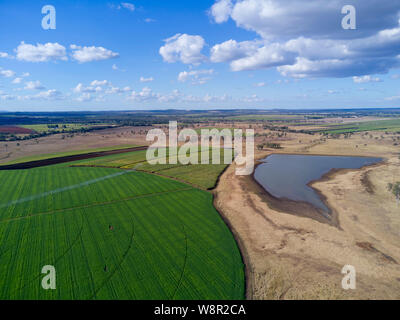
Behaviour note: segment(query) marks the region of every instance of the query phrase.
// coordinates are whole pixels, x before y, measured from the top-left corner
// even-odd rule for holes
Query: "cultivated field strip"
[[[71,189],[1,208],[0,215],[0,299],[240,299],[244,297],[244,280],[243,267],[239,251],[232,235],[212,205],[212,195],[173,180],[141,172],[131,172],[108,179],[100,179],[121,171],[117,169],[95,168],[66,168],[59,165],[44,168],[20,171],[0,172],[0,178],[7,182],[8,188],[1,184],[0,191],[4,203],[99,179],[96,183]],[[55,265],[57,272],[57,289],[45,291],[41,287],[41,268],[45,265]]]
[[[1,201],[0,206],[0,220],[25,216],[40,212],[49,212],[67,208],[91,204],[98,202],[110,202],[114,200],[159,192],[165,192],[180,189],[183,185],[177,182],[136,172],[128,172],[115,169],[93,168],[76,168],[50,167],[28,170],[10,171],[0,172],[0,180],[5,182],[0,186]],[[89,182],[104,178],[109,177],[106,182],[88,183]],[[77,184],[81,187],[76,188]]]
[[[212,153],[212,149],[207,149],[206,154],[210,164],[187,165],[179,163],[171,164],[168,157],[166,164],[159,164],[151,165],[146,160],[146,152],[142,151],[138,151],[127,154],[109,156],[90,160],[86,160],[72,163],[73,166],[116,167],[126,169],[132,169],[146,172],[155,173],[183,181],[203,189],[210,189],[214,187],[220,174],[227,166],[224,162],[225,152],[229,152],[224,149],[220,149],[219,162],[221,164],[212,164],[213,155]],[[196,154],[200,163],[205,152],[201,151]],[[169,149],[166,154],[169,155]]]

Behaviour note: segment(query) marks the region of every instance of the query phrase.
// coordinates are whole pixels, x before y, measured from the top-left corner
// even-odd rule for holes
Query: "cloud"
[[[234,71],[250,70],[265,69],[278,66],[292,64],[295,60],[295,55],[285,50],[281,45],[277,44],[273,44],[269,46],[264,46],[256,50],[254,53],[242,58],[235,60],[231,63],[231,69]]]
[[[72,90],[76,93],[94,93],[103,91],[103,88],[100,86],[85,86],[81,83],[80,83]]]
[[[263,102],[266,100],[255,95],[250,95],[250,96],[234,98],[226,94],[222,95],[212,95],[208,93],[201,96],[197,96],[189,94],[184,94],[178,90],[174,90],[171,92],[166,94],[153,92],[151,88],[145,87],[140,92],[133,91],[130,95],[126,97],[127,100],[131,100],[140,103],[151,103],[158,102],[164,104],[171,104],[175,106],[179,103],[187,105],[188,104],[192,104],[208,106],[211,103],[222,103],[226,102],[245,103],[254,103]]]
[[[91,82],[91,86],[107,86],[112,84],[107,80],[95,80]]]
[[[24,88],[26,90],[42,90],[46,88],[41,84],[41,82],[39,81],[28,81],[30,82],[26,82],[26,84]]]
[[[91,82],[90,86],[86,86],[81,83],[78,84],[73,90],[74,93],[81,94],[76,100],[81,102],[94,100],[99,101],[104,101],[104,95],[120,94],[129,92],[132,89],[128,86],[121,88],[112,86],[111,82],[107,80],[95,80]]]
[[[83,94],[76,98],[75,100],[79,102],[86,102],[93,101],[100,102],[104,102],[105,100],[104,96],[100,95],[101,96],[94,95],[90,93],[83,93]]]
[[[15,76],[15,72],[11,70],[3,70],[1,67],[0,70],[0,75],[4,77],[9,78]]]
[[[140,82],[144,83],[149,82],[153,82],[154,80],[154,78],[152,77],[147,78],[143,77],[140,77]]]
[[[55,89],[49,89],[51,90],[43,91],[35,95],[31,95],[21,96],[18,97],[19,100],[64,100],[65,98],[65,96],[59,91]]]
[[[4,52],[0,52],[0,58],[12,58],[8,53]]]
[[[82,95],[77,98],[76,97],[76,101],[83,102],[87,102],[93,100],[94,97],[89,93],[83,93]]]
[[[176,89],[172,91],[172,93],[164,95],[159,95],[158,100],[159,102],[163,103],[167,103],[178,102],[182,96],[182,95],[179,90]]]
[[[29,77],[30,75],[30,73],[28,72],[26,72],[22,74],[21,77]]]
[[[123,88],[116,87],[112,87],[106,90],[105,93],[108,94],[120,94],[125,93],[131,91],[131,88],[128,86],[127,86]]]
[[[14,84],[20,84],[22,82],[23,78],[22,77],[18,77],[16,78],[11,82]]]
[[[266,85],[266,83],[264,82],[258,82],[260,83],[255,83],[254,86],[257,87],[265,87]]]
[[[81,63],[96,61],[106,60],[119,57],[119,54],[111,51],[102,47],[97,47],[93,46],[89,47],[83,47],[75,45],[71,45],[70,48],[75,51],[73,51],[72,56],[74,60],[76,60]]]
[[[118,9],[116,10],[126,9],[132,12],[135,11],[136,8],[134,4],[126,2],[122,2],[124,3],[116,4],[108,4],[108,6],[112,9]]]
[[[143,20],[147,23],[157,22],[156,21],[156,20],[151,18],[147,18]]]
[[[327,93],[332,95],[341,93],[337,90],[328,90]]]
[[[189,80],[191,80],[193,85],[194,84],[203,84],[210,80],[210,77],[206,77],[215,73],[213,69],[208,69],[210,70],[200,70],[184,71],[179,73],[178,77],[178,81],[181,82],[185,82]]]
[[[305,2],[296,0],[241,0],[237,2],[236,0],[230,15],[238,27],[257,32],[263,39],[291,39],[299,37],[342,39],[365,37],[374,34],[378,30],[392,28],[398,24],[400,3],[395,1],[387,1],[383,4],[381,0],[364,0],[357,4],[357,11],[358,25],[363,26],[351,32],[341,29],[341,19],[345,16],[340,13],[343,6],[348,4],[348,0],[326,0],[323,7],[320,0],[309,0]]]
[[[216,23],[221,23],[226,22],[229,18],[230,14],[232,13],[233,5],[231,0],[218,0],[211,8],[209,13],[213,18]]]
[[[53,89],[50,90],[41,92],[37,95],[35,95],[39,98],[41,98],[49,100],[53,100],[62,99],[62,95],[60,91]]]
[[[400,96],[391,96],[393,97],[388,97],[384,99],[388,101],[393,101],[400,100]]]
[[[65,61],[68,60],[66,53],[66,48],[63,46],[57,43],[36,44],[36,46],[31,44],[26,44],[23,40],[16,49],[16,58],[21,61],[32,62],[43,62],[61,60]]]
[[[15,100],[17,97],[15,95],[1,94],[0,97],[2,100]]]
[[[177,34],[170,38],[165,40],[165,45],[160,48],[159,52],[165,62],[172,63],[179,61],[185,64],[199,64],[205,60],[205,56],[201,52],[205,44],[204,40],[201,36],[195,35]]]
[[[277,79],[279,80],[275,81],[275,84],[287,84],[291,82],[287,79]]]
[[[351,77],[386,73],[395,68],[400,67],[400,58],[398,54],[400,50],[400,2],[383,2],[379,0],[365,0],[357,4],[357,20],[360,27],[350,32],[341,28],[341,8],[347,3],[343,0],[327,0],[322,8],[319,0],[310,0],[306,2],[300,2],[296,0],[237,0],[232,2],[232,9],[228,15],[238,27],[257,33],[259,38],[249,41],[238,42],[232,39],[214,46],[210,53],[212,62],[229,62],[233,71],[254,70],[276,68],[283,75],[296,78],[317,77]],[[214,10],[217,6],[222,6],[223,1],[217,0],[210,11],[216,22],[223,22],[227,20],[228,9],[221,14]]]
[[[220,62],[230,62],[234,60],[246,57],[256,53],[262,43],[258,41],[248,41],[238,42],[232,39],[216,45],[211,49],[211,55],[210,60],[215,63]]]
[[[122,2],[124,3],[121,3],[121,7],[127,9],[132,12],[135,11],[135,5],[131,3]]]
[[[141,102],[152,100],[160,98],[160,94],[157,94],[152,91],[153,90],[147,87],[145,87],[139,92],[133,91],[129,97],[127,98],[130,100]]]
[[[378,82],[382,82],[382,80],[378,77],[373,77],[369,75],[365,75],[367,76],[358,77],[358,76],[353,77],[354,84],[355,83],[361,83]]]

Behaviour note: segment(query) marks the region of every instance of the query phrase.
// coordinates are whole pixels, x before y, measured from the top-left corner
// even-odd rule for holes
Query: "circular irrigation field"
[[[245,294],[244,268],[239,250],[233,236],[213,206],[211,194],[173,180],[141,172],[107,168],[81,168],[56,165],[25,170],[0,171],[0,195],[0,299],[243,299]],[[44,276],[41,271],[45,265],[54,266],[56,271],[56,290],[44,290],[41,283]]]

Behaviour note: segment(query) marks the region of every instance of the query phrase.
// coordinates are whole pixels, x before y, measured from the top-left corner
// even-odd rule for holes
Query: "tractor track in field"
[[[127,248],[123,254],[121,258],[117,263],[116,267],[114,268],[110,274],[103,282],[95,291],[92,296],[87,299],[87,300],[91,300],[96,299],[96,297],[98,293],[112,278],[115,274],[120,268],[125,259],[133,245],[134,233],[135,233],[134,222],[132,224],[132,231],[129,244]]]
[[[76,237],[72,242],[70,246],[59,256],[54,260],[53,264],[54,266],[71,251],[73,247],[77,244],[79,239],[81,239],[83,230],[83,215],[81,212],[81,225],[78,233]],[[12,293],[14,293],[23,289],[24,289],[32,283],[41,277],[43,275],[40,273],[32,279],[27,281],[29,282],[20,287],[15,289]]]
[[[184,262],[182,270],[181,275],[176,288],[170,300],[174,300],[177,293],[183,281],[184,274],[186,269],[187,260],[188,252],[188,239],[184,224],[182,222],[183,232],[185,236],[185,253]]]
[[[193,187],[189,187],[185,188],[161,192],[145,194],[116,200],[104,202],[99,202],[93,203],[86,205],[71,207],[52,211],[48,212],[43,212],[34,214],[30,214],[27,216],[12,218],[0,220],[0,223],[22,220],[44,215],[48,215],[60,213],[67,211],[71,211],[77,209],[81,209],[93,207],[119,203],[132,200],[149,197],[156,196],[164,194],[184,191],[193,190]]]

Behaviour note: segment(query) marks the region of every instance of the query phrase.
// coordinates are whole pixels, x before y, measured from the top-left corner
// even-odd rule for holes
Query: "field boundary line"
[[[137,172],[141,172],[154,175],[161,177],[166,178],[179,182],[183,183],[199,190],[209,192],[209,190],[201,186],[188,182],[184,180],[179,179],[175,177],[168,176],[157,172],[153,172],[143,171],[139,169],[136,169]]]

